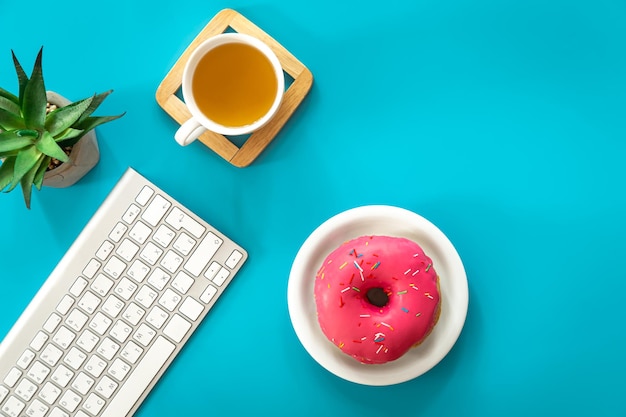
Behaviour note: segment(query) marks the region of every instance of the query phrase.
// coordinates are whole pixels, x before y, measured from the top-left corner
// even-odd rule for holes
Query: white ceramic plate
[[[291,269],[288,286],[288,308],[293,327],[301,343],[311,356],[324,368],[342,378],[359,384],[380,386],[396,384],[418,377],[432,368],[444,358],[458,339],[466,318],[468,306],[468,287],[466,275],[461,259],[449,239],[435,226],[427,220],[412,212],[398,207],[377,205],[358,207],[341,213],[331,218],[318,227],[305,241],[296,256]],[[364,365],[343,353],[324,336],[317,321],[313,290],[316,273],[327,255],[345,241],[364,235],[383,235],[409,238],[418,243],[432,260],[440,279],[440,288],[442,295],[442,309],[439,321],[427,339],[395,361],[379,365]]]

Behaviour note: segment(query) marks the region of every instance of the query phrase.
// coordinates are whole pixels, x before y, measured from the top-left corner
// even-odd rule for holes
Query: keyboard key
[[[95,416],[99,414],[105,404],[105,402],[103,399],[92,393],[87,398],[83,406],[83,407],[90,415]]]
[[[239,251],[237,250],[233,250],[233,251],[225,263],[226,266],[231,269],[234,269],[242,258],[243,258],[243,254]]]
[[[100,340],[98,336],[89,330],[87,328],[79,338],[75,344],[80,347],[87,352],[90,353],[94,348]]]
[[[116,243],[120,241],[124,235],[128,228],[127,226],[120,222],[119,221],[108,236],[112,241]]]
[[[96,381],[83,372],[80,372],[73,381],[71,386],[74,390],[83,395],[87,394]]]
[[[52,339],[58,346],[64,349],[68,348],[76,336],[73,332],[66,327],[62,325],[55,334]]]
[[[108,241],[104,241],[106,242],[103,242],[98,250],[95,255],[99,259],[103,261],[107,259],[114,249],[114,245],[110,242]]]
[[[41,331],[39,331],[36,335],[31,342],[29,346],[36,351],[39,351],[43,346],[48,339],[49,337],[48,335]]]
[[[116,318],[120,313],[124,306],[124,302],[122,301],[114,295],[110,295],[102,305],[102,311],[106,313],[110,318]]]
[[[114,281],[108,278],[103,274],[99,274],[92,283],[90,287],[95,293],[101,297],[104,297],[114,285]],[[115,257],[111,259],[116,259]]]
[[[147,347],[156,335],[156,331],[151,328],[145,324],[141,324],[133,336],[135,340],[145,347]]]
[[[138,283],[142,282],[148,274],[150,270],[148,266],[147,266],[139,260],[135,260],[126,273]]]
[[[143,352],[143,348],[142,348],[131,340],[124,347],[121,352],[120,356],[129,362],[133,364],[137,361]]]
[[[155,328],[160,329],[170,315],[158,306],[154,306],[146,318],[146,321]]]
[[[178,294],[169,288],[165,290],[165,291],[159,300],[159,304],[171,312],[174,310],[181,300],[183,298]]]
[[[102,374],[108,365],[109,364],[97,355],[94,355],[90,357],[85,366],[85,371],[95,378],[99,378]]]
[[[139,250],[139,246],[136,245],[128,239],[124,239],[124,240],[120,245],[115,252],[117,254],[124,260],[127,262],[131,262]],[[124,263],[124,267],[126,266]]]
[[[47,382],[42,388],[39,393],[39,397],[43,400],[49,405],[53,405],[62,392],[62,390],[50,382]]]
[[[89,279],[93,278],[99,269],[101,265],[102,264],[95,259],[91,259],[83,271],[83,275]]]
[[[144,223],[139,220],[133,227],[129,233],[129,237],[139,244],[142,245],[145,243],[152,232],[152,229]],[[128,241],[131,243],[133,242]]]
[[[172,277],[159,267],[158,266],[150,275],[147,282],[159,291],[163,289]]]
[[[143,286],[136,295],[135,300],[139,302],[143,306],[146,308],[150,308],[158,296],[158,293],[147,286]]]
[[[132,224],[135,220],[141,211],[141,209],[137,206],[135,204],[131,204],[122,217],[122,220],[126,222],[128,224]]]
[[[207,279],[212,280],[214,280],[213,279],[217,273],[222,267],[218,262],[214,261],[209,265],[204,275]]]
[[[200,300],[207,304],[210,302],[217,293],[217,288],[209,284],[200,297]]]
[[[131,373],[122,388],[124,396],[116,396],[104,411],[101,417],[118,417],[127,415],[144,392],[146,387],[152,380],[155,374],[160,371],[176,348],[176,346],[161,336],[158,336],[152,346],[146,353],[145,357]]]
[[[190,319],[194,321],[198,319],[204,308],[204,306],[191,297],[187,297],[180,307],[179,310],[183,315]]]
[[[190,254],[192,250],[196,243],[196,241],[185,233],[183,231],[173,244],[174,249],[178,250],[184,257]]]
[[[119,384],[107,376],[104,376],[96,386],[95,390],[98,394],[107,399],[111,397],[111,396],[117,388]]]
[[[7,416],[12,417],[18,417],[21,412],[24,408],[25,404],[14,396],[10,396],[2,408],[2,410]]]
[[[119,359],[115,359],[107,373],[120,382],[124,379],[131,369],[130,365]]]
[[[156,195],[150,204],[145,210],[141,216],[148,224],[152,226],[156,226],[160,221],[163,217],[171,205],[171,203],[164,198],[164,197],[160,195]]]
[[[79,297],[84,289],[88,286],[88,281],[82,277],[78,277],[70,289],[69,292],[76,297]]]
[[[25,351],[18,360],[17,364],[20,368],[25,369],[27,368],[35,357],[35,353],[28,349],[25,350]],[[1,403],[2,399],[0,399]]]
[[[16,387],[15,390],[15,394],[20,397],[21,400],[28,402],[33,396],[37,390],[38,386],[33,383],[27,379],[22,379]]]
[[[101,299],[91,292],[87,290],[81,298],[78,303],[78,307],[82,309],[86,313],[90,314],[94,313],[101,301]]]
[[[148,186],[144,186],[138,195],[136,196],[135,201],[142,206],[145,206],[154,193],[154,190]]]
[[[56,309],[61,315],[66,315],[69,310],[73,304],[74,300],[71,296],[67,295],[66,294],[57,306]]]
[[[30,379],[39,384],[43,382],[50,372],[50,369],[40,361],[35,361],[33,365],[30,369],[26,374]]]
[[[36,399],[29,406],[26,412],[26,416],[31,417],[44,417],[49,409],[49,407],[44,404],[40,401]]]
[[[85,354],[75,347],[72,347],[68,353],[63,360],[65,364],[66,364],[75,371],[80,369],[85,360],[87,356]]]
[[[72,331],[78,332],[82,330],[88,320],[88,316],[83,313],[77,309],[73,309],[70,313],[64,323],[69,326]]]
[[[61,387],[66,387],[71,379],[72,379],[75,373],[64,365],[60,365],[53,373],[50,379]],[[56,397],[52,398],[49,403],[51,405],[55,402],[57,398],[61,391],[59,390]],[[53,388],[57,388],[53,384],[48,383],[47,382],[46,387],[48,384],[52,385],[49,388],[51,393],[54,393]],[[41,394],[39,395],[47,401],[48,399],[43,397]]]
[[[226,268],[222,267],[213,279],[213,282],[219,286],[222,286],[228,277],[229,277],[230,273]]]
[[[116,343],[107,336],[102,342],[97,349],[97,353],[104,358],[108,360],[111,360],[120,348],[120,345]]]
[[[161,245],[164,248],[168,247],[171,242],[175,236],[175,232],[170,229],[164,225],[160,225],[153,237],[154,241]]]
[[[169,250],[165,255],[159,264],[171,273],[175,273],[183,262],[183,258],[172,250]]]
[[[98,334],[102,335],[106,332],[112,323],[112,320],[107,317],[102,313],[98,312],[94,317],[88,326]]]
[[[195,280],[184,272],[180,271],[172,282],[172,287],[177,290],[182,294],[186,294],[193,284]]]
[[[70,417],[69,414],[66,413],[60,409],[56,407],[51,411],[51,413],[49,417]]]
[[[125,300],[130,300],[130,299],[137,289],[138,285],[134,283],[127,278],[122,278],[117,286],[114,291],[118,295]]]
[[[141,259],[145,261],[150,265],[155,265],[164,251],[151,242],[149,242],[143,249],[140,254]]]
[[[22,375],[22,371],[15,367],[13,367],[6,376],[3,382],[9,387],[13,387],[17,382]]]
[[[79,394],[71,390],[69,390],[64,393],[59,401],[59,403],[63,408],[71,413],[73,413],[76,409],[80,403],[82,399]]]
[[[49,366],[54,367],[58,362],[61,357],[62,357],[64,352],[62,350],[51,344],[48,344],[41,354],[40,359]]]
[[[177,207],[174,207],[165,220],[169,224],[175,229],[178,230],[185,229],[197,238],[200,238],[206,229],[205,227]]]
[[[224,241],[213,233],[209,232],[201,242],[184,266],[186,270],[196,277],[199,276],[202,271],[212,258]]]
[[[133,325],[137,325],[146,312],[146,311],[133,302],[129,304],[129,305],[123,314],[123,318],[131,324]]]
[[[115,256],[112,256],[110,260],[106,263],[103,269],[106,274],[115,279],[117,279],[122,274],[125,269],[127,265],[121,260]],[[129,255],[123,251],[125,250],[131,250],[128,248],[124,248],[120,245],[121,253],[125,256]],[[134,252],[130,257],[131,260],[134,255]]]
[[[43,327],[43,329],[50,333],[53,333],[61,322],[62,321],[62,317],[55,313],[52,313],[51,315],[46,321],[42,327]]]
[[[174,314],[169,322],[163,330],[164,334],[169,337],[176,342],[181,342],[185,335],[191,327],[191,324],[179,315],[178,314]]]
[[[133,330],[130,326],[123,321],[119,319],[113,326],[110,333],[111,337],[120,343],[124,343],[131,334]]]
[[[2,403],[9,393],[10,392],[8,388],[2,385],[0,385],[0,404]]]

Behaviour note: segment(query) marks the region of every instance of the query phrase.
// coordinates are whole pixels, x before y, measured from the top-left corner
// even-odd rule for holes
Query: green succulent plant
[[[0,191],[10,192],[20,184],[27,208],[30,208],[32,188],[41,189],[47,169],[52,158],[67,162],[68,157],[62,148],[74,145],[87,133],[99,125],[122,117],[125,113],[115,116],[90,116],[112,91],[101,93],[72,103],[47,113],[46,91],[42,71],[42,56],[43,48],[41,48],[36,58],[30,79],[26,74],[12,50],[12,55],[19,85],[19,92],[17,96],[0,87],[0,158],[2,162],[0,169]]]

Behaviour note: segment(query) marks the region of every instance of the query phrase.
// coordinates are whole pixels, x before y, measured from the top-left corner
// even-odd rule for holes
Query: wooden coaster
[[[156,100],[163,109],[180,124],[191,118],[191,114],[185,104],[176,94],[182,84],[182,76],[186,63],[194,49],[202,42],[208,38],[224,32],[230,27],[237,32],[247,34],[255,37],[266,43],[278,57],[284,71],[294,79],[285,92],[281,105],[274,117],[264,126],[250,135],[242,146],[238,147],[223,135],[210,131],[203,133],[198,139],[203,143],[232,164],[238,167],[244,167],[253,162],[275,137],[308,93],[313,81],[312,73],[298,60],[280,44],[250,21],[237,12],[231,9],[223,9],[213,18],[189,45],[163,80],[156,91]]]

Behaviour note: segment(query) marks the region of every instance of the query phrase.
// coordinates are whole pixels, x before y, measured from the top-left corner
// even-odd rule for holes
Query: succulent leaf
[[[23,100],[25,87],[28,82],[28,77],[22,67],[18,60],[13,51],[12,50],[12,55],[16,72],[18,78],[19,90],[19,95],[18,100],[21,107]]]
[[[31,201],[32,193],[33,182],[42,161],[45,157],[45,155],[41,155],[31,169],[23,176],[20,182],[25,202],[27,209],[30,209],[30,205]]]
[[[15,163],[13,179],[13,184],[19,183],[24,175],[35,165],[42,153],[37,149],[35,145],[30,145],[23,150],[17,155]]]
[[[59,135],[58,135],[54,138],[57,143],[61,143],[65,146],[69,146],[66,141],[82,136],[84,131],[78,129],[68,128],[63,132]]]
[[[97,94],[94,96],[90,106],[81,116],[77,123],[80,123],[92,114],[100,105],[105,100],[107,96],[113,92],[113,90],[110,90],[99,94]]]
[[[20,115],[21,111],[19,105],[10,99],[0,95],[0,108],[1,108],[18,116]]]
[[[39,129],[44,127],[46,116],[46,105],[47,101],[45,85],[44,83],[41,64],[42,58],[42,48],[37,55],[31,76],[24,89],[22,108],[24,120],[27,127],[33,129]]]
[[[72,126],[75,122],[79,120],[84,112],[88,109],[92,102],[93,97],[75,102],[63,107],[61,107],[55,110],[48,115],[45,122],[45,128],[51,135],[55,137],[60,133]]]
[[[37,149],[44,154],[52,157],[58,159],[63,162],[66,162],[70,159],[56,142],[53,137],[48,131],[44,131],[40,138],[35,144]]]
[[[20,135],[20,131],[8,131],[0,133],[0,152],[4,152],[17,151],[21,149],[34,143],[32,137],[24,136]]]
[[[73,126],[74,128],[81,129],[87,131],[91,130],[100,125],[120,118],[126,114],[122,113],[123,114],[112,116],[99,116],[89,117],[82,121],[83,122],[78,123]]]
[[[35,189],[39,190],[42,188],[44,177],[51,159],[51,157],[44,155],[44,159],[40,162],[39,168],[33,180],[33,185],[37,188]]]
[[[12,156],[4,159],[0,167],[0,190],[4,190],[12,181],[16,157]]]
[[[13,102],[19,106],[19,98],[13,94],[4,89],[0,87],[0,97],[4,97],[4,98],[8,99]]]
[[[4,109],[0,108],[0,129],[7,131],[15,129],[23,129],[26,127],[23,119],[17,115]]]
[[[33,138],[37,138],[39,135],[39,134],[36,130],[22,129],[18,129],[20,130],[15,130],[15,131],[18,135],[23,137],[28,136]]]

